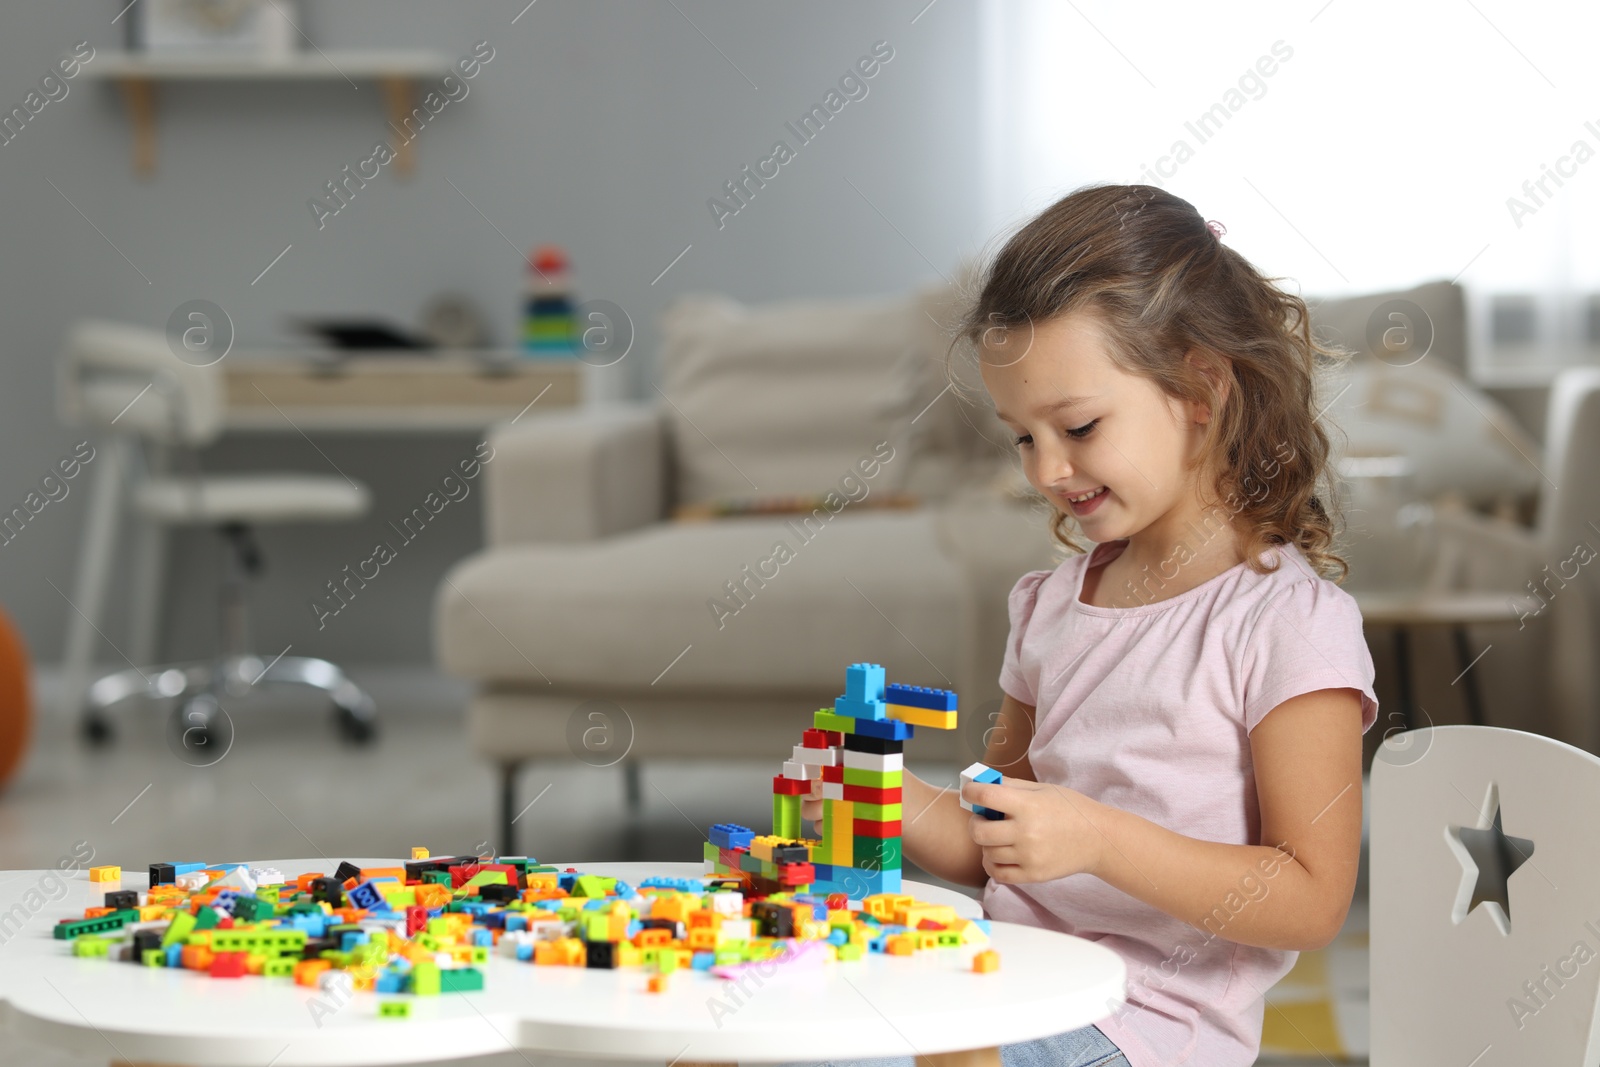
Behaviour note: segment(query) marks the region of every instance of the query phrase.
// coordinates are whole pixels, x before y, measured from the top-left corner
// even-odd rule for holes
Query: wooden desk
[[[536,410],[575,406],[581,400],[584,365],[579,359],[531,359],[510,351],[499,353],[505,364],[492,367],[472,353],[459,351],[425,354],[374,353],[355,356],[335,367],[321,367],[301,352],[234,352],[222,361],[226,401],[225,427],[230,431],[271,432],[476,432],[499,420],[514,418],[536,399]]]

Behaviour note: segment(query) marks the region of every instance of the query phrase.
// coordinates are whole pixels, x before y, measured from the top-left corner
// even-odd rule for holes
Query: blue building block
[[[652,877],[641,881],[641,888],[663,888],[686,892],[695,892],[702,891],[705,887],[699,879],[682,879],[659,877]]]
[[[887,687],[885,699],[887,703],[905,706],[923,708],[939,711],[957,711],[957,696],[953,691],[926,687],[892,684]]]
[[[359,884],[348,891],[348,900],[352,906],[370,911],[385,907],[385,899],[370,879]]]
[[[1003,777],[1000,772],[980,763],[974,763],[961,773],[962,781],[970,781],[981,783],[1003,783]],[[982,806],[968,801],[963,798],[960,802],[961,807],[990,820],[1002,820],[1006,817],[1004,812]]]
[[[874,721],[885,719],[887,715],[887,705],[884,699],[885,669],[879,664],[859,663],[847,666],[845,694],[835,699],[834,710],[836,714],[853,719]]]
[[[865,736],[886,740],[906,740],[914,736],[914,729],[912,725],[899,720],[884,718],[880,720],[864,719],[857,719],[855,723],[855,733]]]
[[[362,931],[346,931],[342,933],[340,941],[340,951],[349,952],[356,946],[371,940],[368,931]]]
[[[707,970],[714,965],[715,959],[714,953],[702,950],[694,952],[691,958],[691,967],[695,970]]]
[[[520,961],[529,961],[533,959],[535,946],[531,943],[521,943],[516,946],[516,958]]]
[[[179,875],[207,869],[207,864],[200,862],[191,862],[187,863],[172,863],[174,875]]]
[[[846,677],[846,698],[870,702],[882,702],[885,698],[885,670],[880,664],[858,663],[847,666]]]
[[[752,829],[737,824],[719,823],[710,827],[708,834],[710,842],[720,848],[749,848],[755,835]]]
[[[392,971],[385,970],[376,977],[374,984],[374,991],[378,993],[396,994],[405,992],[405,979],[403,975]]]

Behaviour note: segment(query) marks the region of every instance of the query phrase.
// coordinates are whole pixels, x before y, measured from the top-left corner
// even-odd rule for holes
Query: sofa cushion
[[[1542,479],[1536,464],[1540,447],[1499,402],[1429,358],[1411,366],[1392,367],[1374,360],[1352,361],[1330,372],[1319,387],[1327,400],[1326,420],[1338,430],[1332,443],[1335,456],[1353,457],[1403,455],[1414,464],[1412,488],[1417,497],[1428,500],[1448,492],[1485,505],[1538,492]]]
[[[1382,348],[1385,329],[1400,328],[1411,333],[1394,335],[1399,343],[1424,344],[1423,331],[1431,332],[1423,362],[1445,366],[1461,377],[1467,374],[1467,335],[1465,295],[1461,285],[1448,281],[1435,281],[1409,289],[1335,298],[1306,297],[1316,340],[1325,344],[1332,344],[1353,351],[1361,361],[1382,361],[1392,364],[1412,361],[1413,354],[1390,355]],[[1401,312],[1402,318],[1391,317],[1392,312]]]
[[[435,646],[446,671],[479,680],[593,688],[598,681],[617,691],[652,692],[815,691],[841,685],[843,664],[876,661],[909,684],[956,687],[962,587],[956,566],[942,554],[930,511],[849,514],[848,508],[826,521],[773,518],[732,519],[710,524],[661,524],[596,542],[559,545],[514,545],[483,551],[452,568],[435,601]]]
[[[664,400],[675,477],[674,505],[696,505],[731,496],[748,497],[827,492],[885,440],[893,442],[896,457],[887,469],[886,487],[936,499],[969,477],[974,456],[992,464],[995,451],[978,437],[977,420],[945,391],[945,326],[962,299],[958,288],[940,284],[915,293],[879,298],[795,299],[748,306],[722,295],[680,296],[664,313],[660,395]]]

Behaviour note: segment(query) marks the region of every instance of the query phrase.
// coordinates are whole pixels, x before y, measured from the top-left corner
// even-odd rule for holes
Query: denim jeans
[[[1005,1045],[1000,1048],[1002,1067],[1129,1067],[1128,1061],[1114,1044],[1096,1026],[1089,1026],[1020,1044]],[[914,1067],[914,1056],[831,1062],[806,1067]]]

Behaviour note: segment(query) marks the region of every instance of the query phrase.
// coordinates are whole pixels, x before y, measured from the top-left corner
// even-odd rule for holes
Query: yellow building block
[[[910,725],[947,730],[955,729],[957,724],[957,711],[940,711],[903,705],[887,704],[886,714],[888,718],[905,722]]]
[[[89,881],[94,882],[101,882],[120,881],[122,876],[122,870],[120,866],[114,865],[98,866],[89,868]]]
[[[412,861],[423,860],[430,858],[429,849],[422,847],[413,846],[410,850],[410,857]]]

